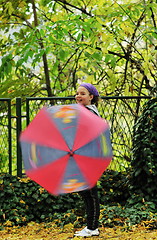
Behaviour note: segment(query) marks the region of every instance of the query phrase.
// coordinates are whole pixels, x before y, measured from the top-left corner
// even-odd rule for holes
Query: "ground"
[[[64,228],[59,228],[55,225],[52,223],[42,223],[40,224],[32,222],[27,225],[28,226],[18,227],[19,226],[13,227],[7,227],[0,231],[0,239],[3,240],[20,240],[18,239],[25,240],[71,240],[69,239],[78,240],[83,239],[85,238],[77,237],[73,237],[73,234],[75,230],[72,224],[67,224],[69,225],[64,226]],[[106,240],[104,239],[113,240],[117,240],[115,239],[122,240],[145,240],[145,239],[149,240],[153,240],[157,239],[157,229],[151,230],[150,227],[146,227],[145,224],[139,224],[141,225],[131,227],[129,230],[123,227],[104,228],[100,228],[100,236],[98,237],[92,237],[87,239],[92,240]]]

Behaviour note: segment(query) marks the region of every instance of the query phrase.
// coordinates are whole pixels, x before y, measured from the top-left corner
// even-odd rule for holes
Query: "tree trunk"
[[[50,81],[50,79],[48,65],[46,53],[44,53],[42,57],[44,66],[45,79],[46,85],[46,89],[48,94],[48,98],[49,97],[55,96],[52,93]],[[35,2],[35,0],[32,0],[32,4],[34,19],[34,24],[36,28],[38,25],[38,21],[36,9]],[[44,45],[41,37],[39,42],[41,49],[44,49]]]

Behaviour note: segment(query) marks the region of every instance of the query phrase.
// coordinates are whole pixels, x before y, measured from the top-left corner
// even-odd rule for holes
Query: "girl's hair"
[[[94,95],[90,93],[90,95],[93,95],[93,99],[91,100],[91,104],[95,104],[96,106],[97,107],[98,107],[98,103],[100,99],[99,100],[99,96],[94,96]]]

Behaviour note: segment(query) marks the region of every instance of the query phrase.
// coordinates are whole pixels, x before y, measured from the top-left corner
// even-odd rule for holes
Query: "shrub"
[[[7,174],[5,175],[1,175],[0,194],[0,220],[2,224],[0,228],[3,226],[24,225],[31,221],[42,222],[42,221],[47,222],[54,221],[57,225],[62,227],[68,223],[73,223],[74,227],[81,227],[85,222],[85,212],[84,204],[79,194],[75,193],[58,196],[53,196],[50,194],[40,186],[28,178],[21,178]],[[134,197],[135,194],[130,195],[129,180],[130,179],[128,174],[107,170],[98,183],[99,193],[100,197],[101,211],[100,223],[105,226],[123,225],[129,225],[138,223],[142,220],[149,220],[156,217],[155,212],[156,209],[154,203],[146,201],[140,198]]]
[[[70,210],[71,214],[66,216],[65,220],[61,222],[65,223],[69,219],[76,218],[75,221],[79,224],[80,220],[82,223],[85,215],[85,210],[84,203],[78,193],[75,193],[58,196],[53,196],[50,194],[40,186],[28,178],[21,178],[7,174],[1,176],[2,181],[0,195],[1,208],[0,217],[1,222],[6,223],[4,222],[9,221],[13,224],[24,224],[31,221],[48,221],[55,220],[59,224],[64,217],[63,216]],[[126,181],[126,174],[124,174],[112,171],[106,171],[102,177],[98,184],[100,199],[100,203],[103,207],[103,205],[119,203],[123,202],[127,198]]]
[[[107,170],[103,175],[100,180],[98,186],[99,190],[100,189],[99,193],[100,197],[100,202],[103,206],[105,204],[113,205],[118,204],[125,205],[126,201],[129,197],[129,192],[128,188],[129,184],[129,176],[128,172],[130,171],[122,172],[120,172],[111,170]]]
[[[40,186],[28,178],[21,178],[14,176],[8,175],[1,176],[2,180],[0,195],[0,207],[1,205],[0,218],[1,222],[6,223],[4,222],[9,221],[16,225],[17,224],[24,224],[30,221],[51,221],[54,217],[56,213],[60,214],[61,213],[65,213],[67,210],[75,208],[76,204],[76,200],[81,209],[81,200],[78,194],[74,193],[69,196],[65,196],[65,195],[57,197],[50,194]]]
[[[133,155],[131,163],[132,167],[132,179],[130,191],[134,194],[134,199],[137,198],[139,199],[136,201],[140,201],[153,202],[156,206],[157,202],[156,196],[157,194],[157,189],[156,185],[157,179],[157,97],[148,101],[145,105],[143,111],[141,115],[137,121],[134,127],[133,146]]]

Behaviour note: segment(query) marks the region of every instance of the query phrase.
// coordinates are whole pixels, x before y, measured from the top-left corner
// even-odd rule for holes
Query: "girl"
[[[84,200],[86,208],[87,218],[87,226],[83,229],[81,231],[77,231],[74,235],[75,236],[86,237],[97,236],[99,235],[98,224],[100,212],[99,200],[98,197],[97,186],[96,186],[92,188],[91,189],[80,192],[80,194]],[[98,110],[97,109],[99,98],[99,94],[97,90],[92,84],[88,83],[82,83],[78,88],[75,98],[77,103],[80,104],[84,106],[92,112],[99,116]]]

